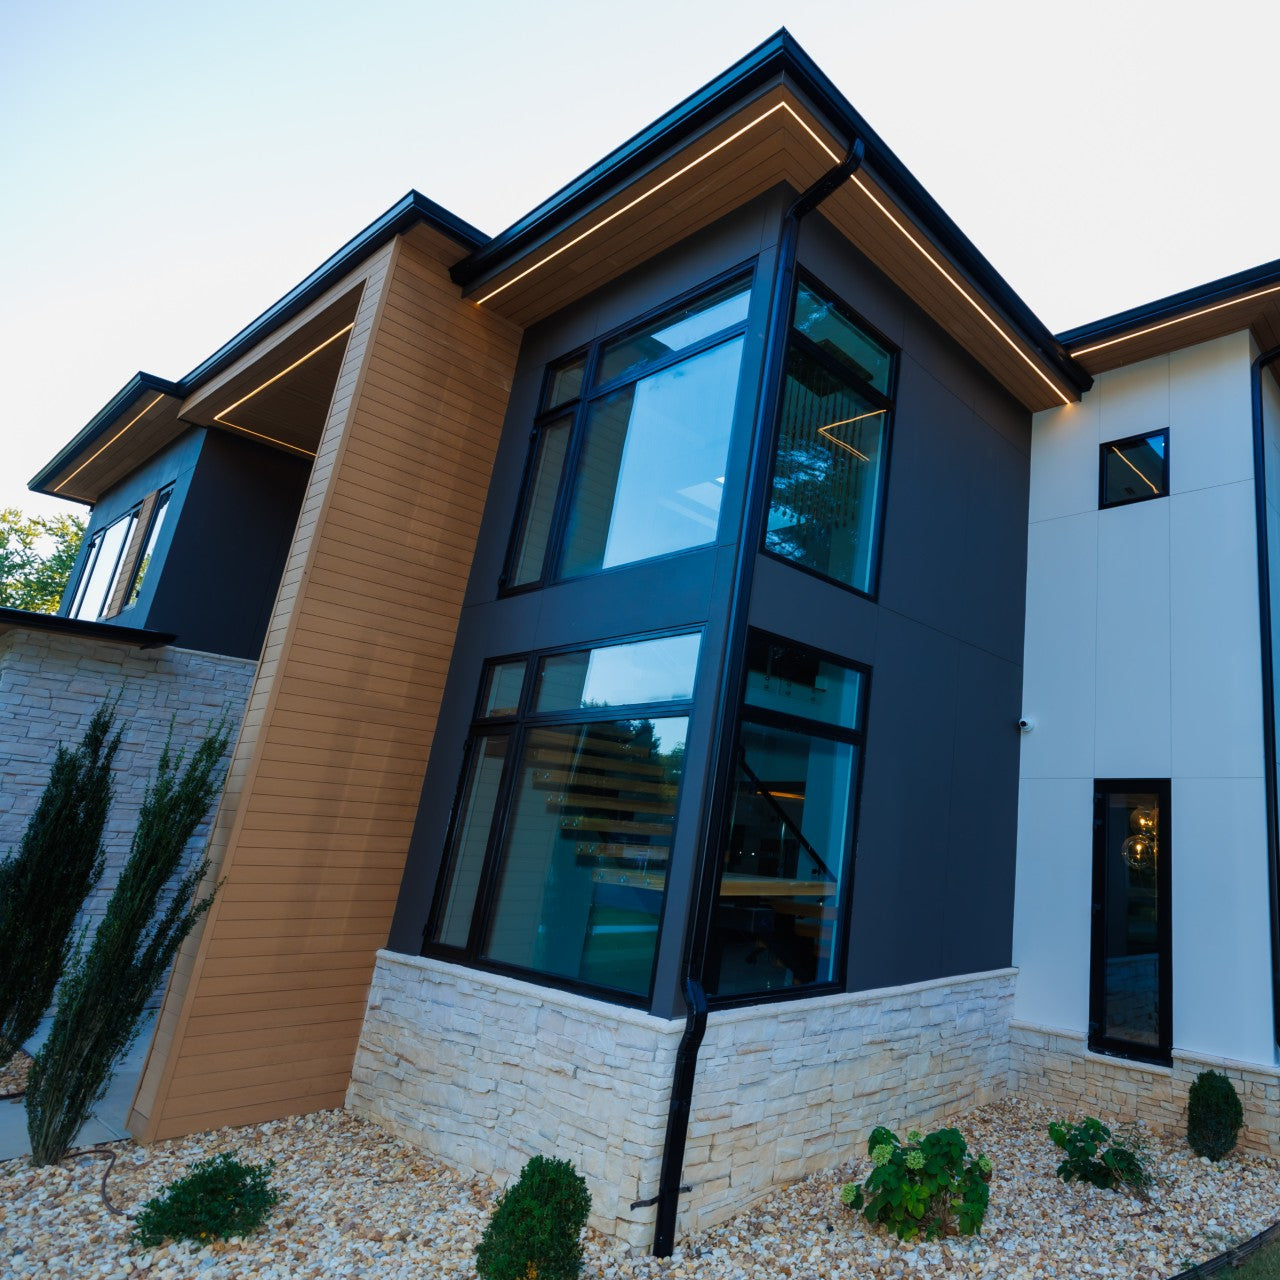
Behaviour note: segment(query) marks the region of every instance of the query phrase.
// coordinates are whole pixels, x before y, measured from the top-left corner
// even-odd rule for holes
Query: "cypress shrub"
[[[166,906],[160,900],[180,868],[183,853],[218,793],[214,778],[228,746],[229,735],[224,721],[200,742],[188,763],[167,744],[143,801],[128,860],[89,947],[78,951],[61,981],[50,1035],[32,1062],[27,1086],[26,1115],[34,1165],[58,1162],[109,1083],[116,1062],[133,1040],[146,1002],[167,973],[179,946],[213,900],[213,892],[197,900],[196,893],[210,866],[204,858],[174,884]]]
[[[111,801],[110,770],[122,736],[114,727],[115,701],[97,708],[75,750],[59,745],[48,781],[16,851],[0,865],[0,1067],[6,1064],[34,1031],[50,1004],[72,948],[72,932],[78,913],[103,872],[102,833]]]
[[[1200,1073],[1189,1088],[1187,1141],[1194,1153],[1216,1162],[1226,1155],[1235,1147],[1243,1121],[1242,1104],[1230,1079],[1223,1073],[1207,1070]]]
[[[476,1267],[481,1280],[575,1280],[582,1266],[582,1251],[579,1237],[589,1215],[591,1199],[585,1182],[570,1162],[536,1156],[526,1163],[516,1183],[501,1195],[476,1252]]]

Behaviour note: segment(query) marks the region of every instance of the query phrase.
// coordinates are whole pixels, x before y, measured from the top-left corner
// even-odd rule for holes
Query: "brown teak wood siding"
[[[210,848],[224,885],[201,930],[189,942],[176,968],[130,1125],[146,1141],[219,1125],[252,1122],[343,1103],[376,948],[385,942],[414,818],[521,333],[508,321],[462,300],[447,274],[457,246],[422,230],[398,241],[362,267],[365,286],[291,550]]]

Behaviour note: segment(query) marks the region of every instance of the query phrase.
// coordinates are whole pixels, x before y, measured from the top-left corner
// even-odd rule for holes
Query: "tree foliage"
[[[48,1038],[33,1060],[27,1084],[26,1109],[33,1165],[58,1162],[110,1082],[116,1062],[132,1042],[147,1001],[168,972],[179,946],[213,901],[213,891],[197,900],[196,894],[210,867],[205,858],[179,877],[184,852],[219,791],[215,780],[230,740],[225,721],[199,743],[188,762],[167,744],[144,798],[127,861],[90,946],[72,960],[59,987],[55,1014]]]
[[[56,613],[79,550],[85,528],[85,521],[73,513],[51,516],[29,515],[14,507],[0,509],[0,606],[37,612]]]
[[[49,1004],[72,947],[72,930],[81,906],[101,876],[104,862],[102,835],[111,799],[110,769],[122,736],[114,727],[115,703],[105,703],[94,713],[79,745],[72,750],[59,745],[48,781],[16,851],[0,865],[0,1053],[2,1066],[34,1031]]]

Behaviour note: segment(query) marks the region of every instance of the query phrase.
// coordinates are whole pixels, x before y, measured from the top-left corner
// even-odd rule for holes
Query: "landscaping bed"
[[[871,1164],[865,1158],[783,1189],[717,1228],[683,1240],[671,1260],[628,1255],[627,1251],[589,1233],[583,1275],[600,1280],[825,1278],[968,1277],[1164,1280],[1243,1241],[1280,1219],[1280,1160],[1237,1151],[1215,1165],[1193,1156],[1184,1143],[1149,1139],[1159,1183],[1149,1206],[1127,1195],[1059,1181],[1054,1172],[1060,1155],[1044,1132],[1054,1113],[1012,1098],[953,1119],[975,1153],[984,1152],[993,1162],[990,1207],[980,1236],[927,1243],[900,1243],[839,1203],[840,1185],[866,1176]],[[271,1181],[285,1196],[262,1231],[241,1241],[142,1248],[129,1244],[130,1222],[106,1209],[98,1189],[107,1160],[94,1154],[70,1157],[63,1165],[32,1170],[25,1159],[0,1163],[0,1252],[15,1277],[131,1277],[137,1280],[297,1280],[342,1275],[379,1280],[474,1276],[473,1254],[499,1188],[485,1180],[464,1177],[380,1129],[345,1112],[324,1112],[241,1129],[226,1129],[142,1148],[128,1142],[111,1144],[118,1158],[106,1184],[110,1201],[130,1214],[201,1157],[234,1149],[245,1162],[276,1161]]]

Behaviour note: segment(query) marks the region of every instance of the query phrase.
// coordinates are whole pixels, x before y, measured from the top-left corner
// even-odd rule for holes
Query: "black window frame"
[[[482,954],[495,911],[504,851],[518,795],[517,767],[530,731],[576,724],[588,724],[611,718],[635,720],[683,717],[692,722],[697,691],[695,686],[688,699],[547,711],[535,710],[538,663],[549,657],[687,635],[704,636],[705,627],[685,625],[489,657],[484,661],[451,808],[430,908],[423,931],[422,955],[643,1010],[651,1007],[667,912],[668,882],[663,889],[648,986],[641,994],[489,958]],[[465,816],[465,798],[484,740],[505,737],[506,744],[492,820],[484,852],[466,943],[459,948],[433,939],[445,906],[459,824]],[[502,664],[524,662],[519,704],[513,715],[483,715],[489,672]],[[686,771],[682,772],[673,807],[673,838],[681,823]]]
[[[687,346],[597,386],[593,385],[603,348],[716,291],[740,281],[749,297],[756,284],[756,262],[752,260],[739,264],[654,307],[548,363],[544,367],[519,490],[497,586],[499,598],[540,590],[556,584],[617,572],[700,551],[720,540],[720,521],[715,534],[706,542],[619,565],[564,576],[560,571],[572,500],[587,433],[587,424],[592,403],[624,387],[745,335],[749,329],[750,315]],[[541,570],[537,577],[517,584],[511,580],[536,476],[545,430],[568,420],[569,436],[553,505]],[[581,359],[585,364],[579,394],[544,409],[557,372]],[[742,392],[741,379],[744,365],[739,368],[738,400]]]
[[[127,607],[127,603],[114,613],[106,612],[136,537],[136,524],[144,499],[130,505],[125,511],[93,532],[73,591],[69,599],[66,616],[84,621],[104,621],[118,616]],[[77,613],[96,567],[107,532],[124,521],[133,521],[134,525],[122,541],[112,568],[108,586],[103,599],[104,610],[90,618],[80,618]]]
[[[1165,428],[1143,432],[1122,438],[1103,442],[1099,447],[1098,510],[1117,508],[1168,497],[1170,493],[1170,474],[1169,429]],[[1113,450],[1121,451],[1124,447],[1146,442],[1157,437],[1163,438],[1163,485],[1158,492],[1142,493],[1129,497],[1108,501],[1106,480],[1108,451]]]
[[[125,592],[121,613],[136,607],[141,600],[141,592],[145,582],[144,574],[148,571],[147,549],[157,525],[168,517],[170,506],[174,500],[176,481],[172,481],[156,490],[146,526],[138,543],[138,555],[131,569],[129,586]]]
[[[863,681],[859,703],[859,727],[852,729],[748,704],[745,699],[750,671],[749,661],[743,661],[729,748],[736,757],[729,776],[735,779],[742,724],[749,723],[822,737],[856,746],[858,754],[851,798],[852,816],[842,860],[841,894],[836,908],[839,931],[831,980],[769,991],[723,995],[707,993],[708,1006],[714,1009],[746,1007],[841,993],[846,989],[853,899],[873,673],[870,666],[808,642],[758,627],[748,628],[747,647],[754,637],[808,651],[817,657],[858,673]],[[715,911],[719,896],[723,851],[732,819],[733,801],[726,800],[704,865],[703,898],[707,906],[696,933],[700,940],[696,952],[699,978],[704,984]]]
[[[810,271],[798,267],[790,304],[786,354],[781,375],[784,384],[778,398],[778,415],[773,427],[773,450],[763,494],[764,514],[758,552],[783,565],[871,601],[878,599],[882,563],[889,476],[893,452],[894,420],[902,349],[855,310],[838,293]],[[871,567],[871,588],[865,590],[768,548],[768,513],[772,498],[786,397],[785,382],[793,344],[798,344],[805,354],[832,374],[849,382],[858,393],[885,411],[883,458],[877,489],[878,518]],[[846,365],[827,353],[795,327],[795,311],[801,284],[828,302],[852,324],[889,352],[891,364],[887,382],[891,393],[886,395],[858,376]]]
[[[1172,1065],[1172,1020],[1171,779],[1109,778],[1094,781],[1088,1048],[1095,1053],[1162,1066]],[[1157,856],[1156,865],[1158,989],[1157,998],[1158,1044],[1153,1046],[1106,1035],[1101,1029],[1105,1024],[1106,992],[1106,867],[1107,844],[1106,817],[1108,797],[1115,793],[1145,793],[1158,796]]]

